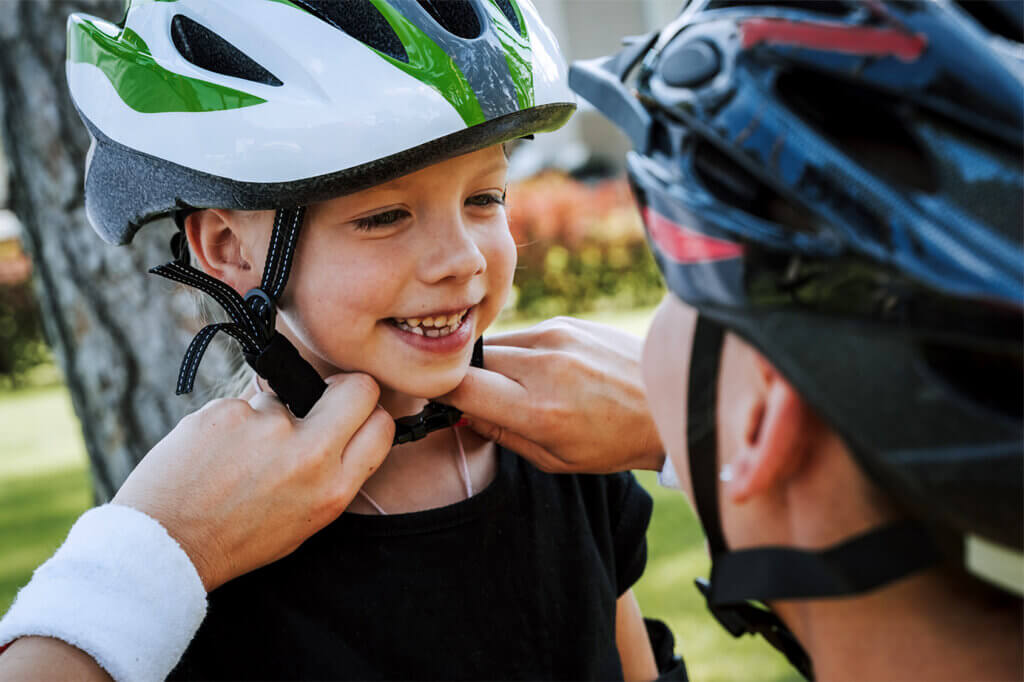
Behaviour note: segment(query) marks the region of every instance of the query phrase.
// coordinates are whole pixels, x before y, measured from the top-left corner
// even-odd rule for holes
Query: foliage
[[[546,317],[559,314],[573,314],[600,309],[628,309],[657,303],[664,291],[659,272],[645,244],[642,224],[624,177],[585,184],[557,171],[548,171],[511,186],[508,195],[510,227],[519,249],[519,265],[515,280],[515,298],[510,304],[521,317]]]
[[[0,386],[17,386],[22,383],[28,371],[46,361],[49,356],[44,342],[41,318],[30,280],[27,279],[18,283],[0,284]]]

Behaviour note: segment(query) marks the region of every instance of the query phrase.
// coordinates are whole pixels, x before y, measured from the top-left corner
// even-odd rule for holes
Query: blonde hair
[[[222,335],[222,339],[216,339],[212,342],[221,344],[228,356],[229,370],[222,378],[214,381],[208,391],[209,399],[240,396],[248,387],[256,375],[254,370],[246,363],[243,353],[235,341]],[[190,294],[193,304],[196,318],[203,326],[229,320],[213,303],[209,296],[196,289],[182,285]],[[189,251],[190,266],[202,271],[202,266]]]

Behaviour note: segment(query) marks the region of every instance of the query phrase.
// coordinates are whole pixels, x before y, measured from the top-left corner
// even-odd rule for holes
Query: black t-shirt
[[[652,500],[630,475],[549,475],[506,450],[499,450],[497,476],[482,493],[454,505],[415,513],[381,516],[344,514],[286,558],[225,584],[210,594],[207,617],[170,679],[347,679],[370,680],[622,679],[615,638],[616,600],[642,575],[646,560],[645,532],[651,514]]]

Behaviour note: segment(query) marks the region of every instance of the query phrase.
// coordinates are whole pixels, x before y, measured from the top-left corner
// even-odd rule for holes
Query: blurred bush
[[[560,171],[547,171],[510,186],[507,201],[512,234],[519,248],[519,266],[516,273],[514,295],[510,304],[517,316],[535,318],[605,309],[621,309],[652,305],[659,301],[664,291],[661,277],[645,243],[642,224],[626,180],[620,177],[589,183],[579,181]]]
[[[16,239],[0,240],[0,387],[8,388],[20,385],[30,369],[47,361],[50,357],[44,342],[42,325],[39,310],[31,284],[31,265]]]

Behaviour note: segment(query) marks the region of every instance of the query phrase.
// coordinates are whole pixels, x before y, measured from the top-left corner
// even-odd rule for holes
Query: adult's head
[[[1021,401],[1024,292],[1021,209],[1023,97],[1019,6],[991,5],[1006,35],[995,35],[983,23],[983,3],[968,3],[971,14],[951,3],[741,2],[694,2],[665,30],[638,39],[615,57],[574,65],[569,82],[632,137],[629,173],[656,257],[675,300],[665,304],[652,328],[648,357],[652,406],[667,448],[691,486],[713,556],[708,604],[731,632],[760,631],[811,673],[802,650],[780,622],[746,602],[858,595],[945,560],[1003,589],[1021,591],[1024,424]],[[779,525],[797,491],[837,524],[816,534],[822,552],[764,548],[786,539]],[[836,453],[832,459],[809,458],[808,453]]]
[[[131,0],[119,25],[83,15],[72,15],[68,28],[68,78],[73,100],[94,141],[86,173],[86,212],[100,236],[111,243],[126,244],[143,224],[165,214],[181,219],[196,208],[277,212],[260,284],[243,299],[188,267],[185,239],[175,241],[178,262],[158,269],[159,274],[202,288],[228,310],[233,323],[204,330],[188,351],[177,391],[188,392],[202,353],[215,331],[227,331],[241,343],[247,359],[294,411],[307,411],[323,384],[275,333],[275,306],[284,289],[306,206],[377,186],[442,161],[563,125],[575,108],[557,45],[529,2],[521,0],[435,2],[431,0],[363,0],[341,3],[315,0],[232,2]]]

